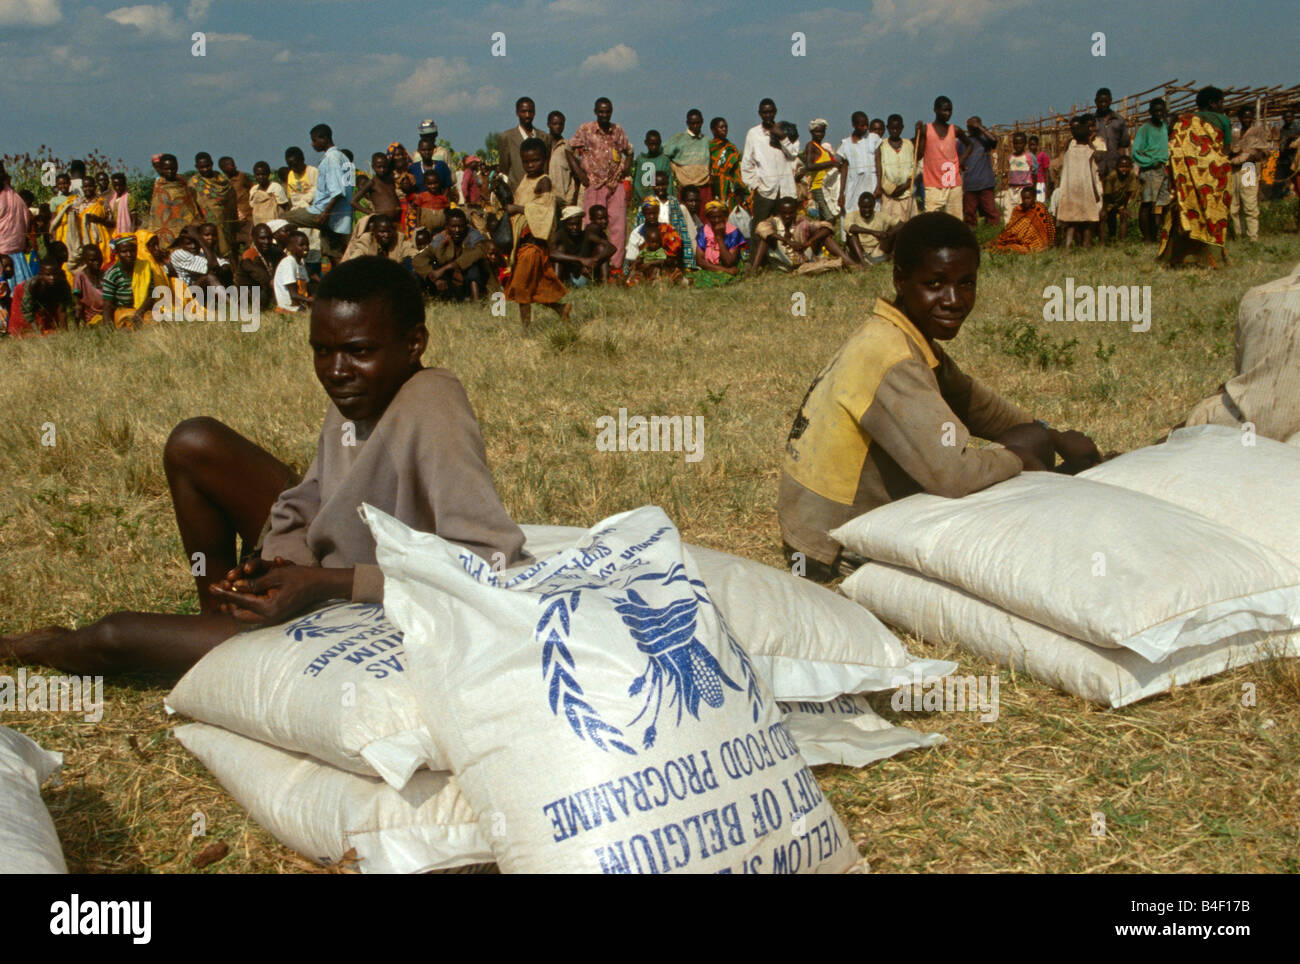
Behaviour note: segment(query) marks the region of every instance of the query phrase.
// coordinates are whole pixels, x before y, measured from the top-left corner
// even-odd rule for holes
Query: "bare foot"
[[[0,658],[8,658],[27,663],[41,663],[40,653],[51,642],[68,634],[71,630],[58,626],[48,626],[41,629],[0,637]]]
[[[560,315],[562,319],[569,320],[572,310],[572,304],[564,304]]]

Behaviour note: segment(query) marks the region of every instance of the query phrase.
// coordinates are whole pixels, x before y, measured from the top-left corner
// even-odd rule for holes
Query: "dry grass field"
[[[772,275],[719,290],[584,290],[573,293],[574,321],[521,338],[515,309],[503,320],[480,305],[431,309],[428,363],[454,369],[476,407],[502,500],[518,521],[579,525],[646,503],[662,505],[690,541],[780,566],[775,500],[782,442],[809,381],[880,295],[892,294],[888,267],[864,273],[799,279]],[[1244,668],[1122,710],[1105,710],[1003,670],[1000,718],[985,725],[973,714],[896,714],[882,696],[877,710],[906,726],[945,732],[951,742],[858,770],[822,767],[817,775],[876,871],[1300,872],[1300,670],[1292,660]],[[114,609],[195,612],[193,586],[175,529],[159,453],[172,424],[191,415],[213,414],[302,470],[311,459],[326,401],[312,373],[304,319],[267,315],[255,334],[215,322],[153,327],[132,335],[87,332],[0,345],[3,486],[0,490],[0,634],[54,622],[81,624]],[[1054,425],[1088,430],[1104,451],[1149,445],[1231,373],[1236,307],[1245,289],[1290,271],[1300,258],[1300,236],[1268,232],[1293,218],[1294,201],[1266,207],[1265,235],[1258,245],[1231,244],[1225,269],[1169,272],[1140,244],[1034,257],[985,256],[976,310],[950,349],[964,367]],[[202,847],[223,840],[231,853],[203,872],[280,872],[317,870],[261,830],[173,738],[162,705],[170,680],[134,676],[107,681],[103,721],[88,724],[74,715],[4,713],[3,722],[66,754],[62,783],[44,792],[73,872],[187,872]],[[1150,331],[1133,333],[1125,323],[1043,323],[1041,291],[1070,277],[1078,283],[1150,285],[1154,301]],[[595,420],[622,407],[634,414],[704,415],[704,458],[688,464],[681,454],[598,452]],[[968,655],[908,639],[913,653],[958,659],[963,673],[998,672]],[[190,837],[195,812],[206,815],[207,837]],[[807,296],[807,317],[791,316],[795,291]],[[1092,835],[1093,813],[1107,814],[1107,835]],[[1241,705],[1245,682],[1256,684],[1256,706]],[[40,444],[46,422],[55,427],[56,445]],[[0,660],[0,675],[20,668]]]

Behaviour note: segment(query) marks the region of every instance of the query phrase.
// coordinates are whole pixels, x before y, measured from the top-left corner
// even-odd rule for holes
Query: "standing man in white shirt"
[[[851,115],[852,133],[841,141],[837,152],[847,163],[847,169],[844,174],[839,202],[840,209],[848,212],[856,209],[862,193],[875,194],[877,185],[876,162],[876,151],[884,141],[880,136],[870,131],[868,115],[862,111],[856,111]]]
[[[781,197],[796,196],[795,164],[801,154],[798,138],[787,138],[776,124],[777,106],[771,98],[763,98],[758,109],[760,123],[747,132],[743,149],[741,167],[741,180],[752,193],[752,217],[754,225],[772,216]]]

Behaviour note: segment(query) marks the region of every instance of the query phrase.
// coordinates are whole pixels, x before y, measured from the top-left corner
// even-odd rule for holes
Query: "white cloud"
[[[59,0],[0,0],[0,25],[9,26],[46,26],[61,22],[63,18]]]
[[[287,49],[282,49],[272,57],[272,63],[282,64],[291,62],[294,59]]]
[[[446,113],[467,109],[490,109],[500,105],[502,97],[500,89],[491,85],[481,85],[474,90],[457,86],[472,75],[464,58],[433,57],[423,60],[396,86],[396,99],[405,103],[427,105]]]
[[[134,27],[147,36],[154,36],[174,39],[183,35],[186,31],[175,18],[171,7],[164,4],[157,5],[137,5],[118,8],[107,13],[106,17],[121,25]]]
[[[581,64],[581,70],[586,73],[602,71],[607,72],[623,72],[634,69],[638,66],[638,56],[635,50],[628,45],[620,43],[602,52],[588,56]]]
[[[187,9],[187,18],[191,21],[200,21],[206,17],[210,6],[211,0],[190,0]]]

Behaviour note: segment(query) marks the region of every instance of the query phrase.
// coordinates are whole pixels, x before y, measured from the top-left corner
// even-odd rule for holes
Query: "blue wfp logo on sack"
[[[534,635],[542,644],[542,666],[552,713],[564,715],[574,732],[603,750],[615,749],[631,756],[637,753],[624,730],[642,724],[641,742],[644,750],[653,748],[661,719],[680,727],[685,714],[698,721],[702,705],[716,710],[723,706],[729,690],[746,693],[755,722],[763,705],[751,660],[730,633],[700,580],[691,580],[680,562],[667,571],[632,575],[603,584],[565,585],[538,597],[543,610]],[[630,639],[647,659],[644,671],[629,683],[628,697],[641,697],[639,710],[622,728],[607,722],[587,700],[578,678],[578,664],[569,645],[572,618],[585,592],[601,593],[613,606]],[[716,616],[739,668],[729,673],[696,634],[702,608],[708,606]],[[662,590],[670,590],[665,600]]]

